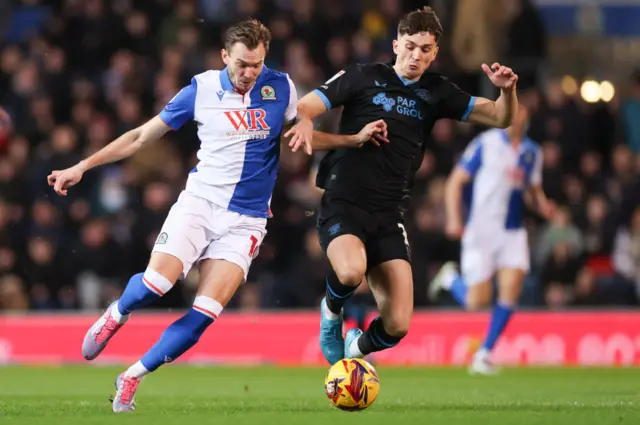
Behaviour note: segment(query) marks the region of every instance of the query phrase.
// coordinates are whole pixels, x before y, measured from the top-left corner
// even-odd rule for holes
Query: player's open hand
[[[78,165],[64,170],[54,170],[47,178],[49,186],[53,186],[55,193],[66,197],[68,188],[78,183],[82,178],[84,171]]]
[[[376,145],[376,146],[380,146],[380,143],[389,143],[389,140],[387,138],[388,134],[387,123],[383,120],[378,120],[367,124],[356,136],[355,141],[357,147],[361,147],[364,143],[370,142]]]
[[[502,90],[507,90],[507,91],[515,89],[518,80],[518,76],[510,67],[503,66],[496,62],[489,67],[487,64],[482,64],[482,69],[494,85]]]
[[[291,129],[284,134],[285,139],[291,137],[288,146],[291,148],[292,152],[297,152],[300,147],[303,147],[305,152],[310,156],[312,153],[313,125],[313,121],[309,119],[300,119],[300,121],[294,125]]]

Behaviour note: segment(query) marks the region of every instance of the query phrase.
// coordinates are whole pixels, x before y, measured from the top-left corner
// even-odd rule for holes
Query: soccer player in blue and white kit
[[[266,233],[265,226],[270,213],[270,202],[276,178],[280,148],[280,134],[293,124],[296,115],[297,92],[288,75],[267,68],[264,63],[270,40],[270,31],[257,20],[248,20],[232,26],[227,32],[222,57],[227,67],[222,70],[211,70],[195,76],[168,104],[158,115],[140,127],[128,132],[98,152],[69,169],[54,172],[47,178],[58,194],[66,195],[69,187],[77,184],[88,169],[131,156],[143,146],[161,137],[170,130],[177,130],[190,120],[197,121],[200,143],[197,167],[190,173],[185,188],[172,208],[155,243],[147,270],[131,277],[120,299],[113,303],[88,331],[82,346],[83,355],[88,361],[96,358],[115,334],[128,321],[130,313],[158,299],[168,292],[178,279],[185,277],[193,266],[199,267],[200,281],[193,305],[189,312],[168,327],[155,345],[137,362],[116,379],[117,392],[112,407],[115,412],[134,410],[134,394],[144,376],[166,363],[175,360],[197,343],[203,333],[218,317],[237,289],[245,281],[251,263]]]
[[[448,178],[445,194],[446,218],[446,232],[450,237],[461,238],[461,276],[457,271],[454,263],[446,263],[430,285],[429,297],[434,300],[440,289],[448,290],[456,301],[468,309],[473,310],[483,308],[491,304],[493,297],[491,279],[497,274],[498,298],[485,339],[481,347],[474,355],[470,368],[470,373],[491,374],[497,372],[490,359],[490,353],[509,321],[519,298],[524,278],[529,269],[530,258],[526,231],[524,227],[525,200],[532,200],[543,217],[550,218],[554,208],[553,203],[547,199],[542,189],[542,153],[538,145],[526,136],[528,112],[524,105],[520,105],[512,126],[506,129],[493,129],[480,134],[470,143],[461,159]],[[466,206],[467,219],[463,226],[462,203]]]

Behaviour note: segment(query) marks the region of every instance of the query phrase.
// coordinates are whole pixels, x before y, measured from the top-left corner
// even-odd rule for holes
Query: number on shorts
[[[398,226],[401,230],[404,238],[404,242],[406,246],[409,246],[408,238],[405,227],[404,226],[402,223],[398,223]]]
[[[249,252],[249,256],[252,257],[254,256],[255,252],[257,247],[258,241],[257,237],[253,235],[250,236],[251,246]]]

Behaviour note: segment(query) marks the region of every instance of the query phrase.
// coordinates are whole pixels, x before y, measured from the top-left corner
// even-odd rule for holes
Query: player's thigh
[[[394,259],[377,265],[368,272],[367,280],[370,288],[376,300],[386,331],[390,334],[396,336],[404,336],[408,331],[413,311],[414,301],[412,270],[409,262],[403,259]]]
[[[365,233],[362,221],[364,217],[359,217],[356,208],[343,203],[329,202],[323,198],[317,225],[319,240],[321,246],[326,253],[332,267],[338,278],[343,284],[356,285],[360,283],[366,272],[367,266],[367,256],[364,243]]]
[[[530,257],[527,234],[525,229],[518,229],[520,230],[508,231],[505,235],[504,241],[498,259],[498,277],[499,301],[509,303],[516,303],[519,298],[526,273],[530,270]]]
[[[365,247],[361,239],[353,234],[346,234],[333,239],[329,244],[327,248],[327,256],[334,271],[340,282],[346,285],[354,286],[359,284],[364,277],[367,267]]]
[[[234,267],[228,266],[232,270],[240,270],[240,283],[246,280],[252,261],[258,254],[260,246],[266,234],[266,219],[247,216],[226,210],[216,206],[216,235],[220,235],[211,242],[201,256],[198,262],[205,262],[205,260],[220,260],[236,266]],[[235,286],[235,278],[230,286]]]
[[[186,276],[193,265],[207,246],[212,236],[209,221],[210,204],[205,200],[193,196],[183,191],[171,209],[153,246],[149,267],[161,274],[173,282]]]

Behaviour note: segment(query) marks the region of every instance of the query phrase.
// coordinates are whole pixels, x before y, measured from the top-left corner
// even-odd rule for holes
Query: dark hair
[[[234,44],[239,42],[245,45],[248,49],[253,50],[257,48],[261,44],[263,44],[266,51],[268,51],[271,38],[271,32],[266,26],[256,19],[250,19],[235,24],[226,30],[225,43],[225,48],[228,52]]]
[[[405,15],[400,21],[398,25],[398,36],[405,35],[413,35],[420,32],[427,32],[433,35],[437,43],[443,31],[442,26],[435,12],[431,7],[426,6],[421,9],[413,11]]]

